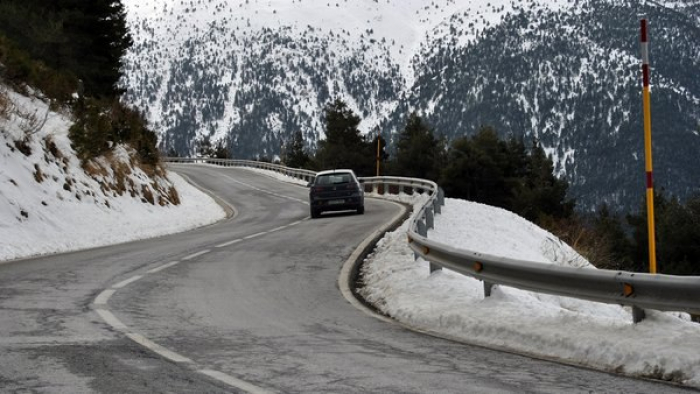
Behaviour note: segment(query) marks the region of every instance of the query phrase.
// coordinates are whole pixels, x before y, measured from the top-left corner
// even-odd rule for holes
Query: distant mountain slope
[[[644,190],[638,24],[638,14],[645,11],[651,20],[652,98],[656,184],[682,196],[699,189],[700,174],[691,163],[700,149],[700,80],[697,76],[700,50],[700,1],[649,2],[609,0],[537,2],[435,0],[431,2],[357,0],[350,2],[190,0],[172,4],[163,0],[125,0],[135,44],[127,60],[126,99],[144,109],[161,136],[162,148],[182,154],[194,154],[197,139],[225,140],[235,157],[275,156],[294,131],[301,130],[312,149],[322,137],[321,108],[331,97],[342,96],[363,119],[361,128],[366,133],[394,134],[403,127],[408,111],[419,110],[439,132],[451,138],[474,133],[482,125],[495,126],[502,134],[537,138],[555,159],[557,172],[572,182],[572,194],[585,209],[604,201],[625,208],[638,205]]]
[[[425,55],[413,93],[390,118],[389,128],[399,129],[408,108],[418,108],[428,115],[429,122],[450,138],[472,133],[482,125],[492,125],[505,134],[536,137],[554,158],[557,172],[572,181],[573,193],[584,206],[590,207],[604,201],[616,206],[628,206],[640,203],[644,188],[644,166],[638,19],[637,15],[642,9],[626,4],[612,4],[606,1],[592,1],[575,12],[534,13],[526,10],[508,17],[472,45],[456,49],[452,43],[441,41],[430,56]],[[700,175],[693,164],[700,149],[700,79],[696,76],[700,65],[700,26],[690,16],[665,7],[651,7],[647,11],[652,22],[652,120],[656,179],[659,186],[681,196],[698,190]],[[460,30],[459,22],[453,29]]]

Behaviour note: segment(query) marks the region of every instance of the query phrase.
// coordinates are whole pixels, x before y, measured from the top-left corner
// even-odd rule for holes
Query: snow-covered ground
[[[506,287],[495,287],[490,298],[483,299],[481,282],[446,270],[430,274],[426,261],[415,261],[406,241],[406,223],[384,237],[364,268],[366,286],[363,294],[386,314],[409,325],[476,344],[575,363],[599,369],[671,380],[700,388],[700,325],[691,323],[686,315],[647,311],[647,320],[633,325],[630,311],[622,307],[534,293]],[[67,139],[70,122],[65,116],[52,112],[41,101],[0,90],[12,103],[7,119],[0,116],[0,262],[33,255],[68,251],[168,234],[212,223],[222,218],[225,213],[213,201],[172,173],[167,176],[179,192],[181,204],[150,204],[130,196],[102,190],[99,183],[84,173]],[[549,264],[563,264],[592,269],[587,262],[549,233],[507,211],[461,200],[447,199],[442,215],[436,216],[435,229],[428,233],[430,239],[490,254],[522,258]],[[28,139],[29,154],[21,153],[14,144],[32,124],[32,113],[40,119],[46,114],[46,125]],[[157,187],[135,168],[128,177],[138,190]],[[62,158],[56,157],[46,146],[49,140],[54,142]],[[101,178],[106,185],[113,181],[108,173]],[[126,149],[116,156],[128,156]]]
[[[400,228],[384,237],[363,268],[366,286],[361,293],[385,314],[408,325],[474,344],[542,357],[630,375],[669,380],[700,388],[700,324],[692,323],[687,314],[647,311],[647,318],[640,323],[633,324],[630,308],[563,297],[539,294],[503,286],[494,286],[491,298],[483,298],[483,282],[446,270],[429,273],[429,264],[421,259],[415,261],[406,241],[407,221]],[[456,247],[490,254],[594,270],[586,260],[551,234],[515,214],[498,208],[456,199],[447,199],[442,214],[435,217],[435,229],[427,233],[430,239]]]
[[[0,262],[37,255],[69,251],[124,242],[180,232],[215,222],[225,216],[223,209],[203,193],[189,185],[177,174],[169,173],[167,177],[148,178],[142,169],[129,166],[131,152],[123,146],[118,146],[110,159],[129,169],[122,174],[123,192],[119,194],[119,176],[109,169],[104,159],[98,160],[94,171],[102,174],[95,178],[88,176],[81,166],[68,138],[68,129],[72,123],[67,116],[48,110],[47,104],[40,100],[19,95],[0,86],[0,100],[5,97],[0,113]],[[174,186],[177,190],[181,204],[175,205],[167,197],[159,201],[159,196]],[[26,139],[25,154],[17,148],[16,142]],[[33,134],[27,135],[42,123],[46,117],[45,124]],[[153,195],[153,204],[140,200]]]

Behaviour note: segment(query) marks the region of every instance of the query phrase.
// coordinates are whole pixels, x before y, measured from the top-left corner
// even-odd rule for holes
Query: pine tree
[[[448,162],[443,171],[440,183],[448,195],[473,201],[510,209],[513,190],[507,179],[509,164],[505,142],[500,141],[495,130],[489,127],[483,127],[472,139],[465,137],[454,141],[448,153]]]
[[[301,131],[294,132],[293,138],[287,145],[285,154],[284,163],[287,167],[296,168],[307,168],[310,163],[310,158],[304,149],[304,142],[303,135]]]
[[[517,190],[513,206],[515,212],[532,221],[540,222],[547,217],[554,218],[564,218],[572,216],[575,204],[575,200],[567,199],[568,182],[564,179],[557,178],[553,172],[553,163],[539,144],[535,143],[529,154],[525,168],[524,181]]]
[[[110,98],[121,93],[117,85],[121,75],[121,58],[132,43],[126,24],[126,15],[124,7],[120,0],[57,0],[53,1],[29,0],[3,0],[0,4],[0,31],[19,46],[56,71],[68,71],[83,80],[86,95],[101,98]]]
[[[398,136],[395,170],[396,174],[402,176],[438,180],[441,167],[444,161],[444,142],[434,136],[434,131],[425,124],[420,116],[413,112],[409,116],[405,127]]]
[[[123,5],[120,0],[93,0],[89,1],[73,0],[62,0],[63,6],[67,16],[64,24],[68,38],[73,42],[76,59],[76,74],[83,78],[86,94],[98,97],[109,97],[119,95],[123,92],[117,85],[121,75],[121,59],[126,51],[132,45],[132,40],[126,25],[126,13]]]
[[[618,215],[612,213],[606,203],[597,208],[597,212],[592,225],[593,237],[602,240],[596,244],[598,260],[590,262],[600,268],[612,269],[619,270],[633,270],[632,253],[632,244],[623,227],[622,222]]]
[[[694,195],[684,204],[674,196],[668,196],[662,191],[655,191],[654,197],[657,271],[660,273],[676,275],[700,275],[700,224],[700,195]],[[647,217],[646,203],[643,203],[638,214],[634,215],[628,215],[628,221],[633,228],[633,236],[635,248],[633,254],[633,259],[636,263],[634,269],[641,272],[649,272]]]
[[[372,175],[372,166],[373,156],[366,156],[369,151],[369,143],[365,141],[358,128],[361,119],[349,109],[346,103],[338,98],[324,106],[324,120],[326,132],[326,139],[319,142],[319,148],[316,154],[316,161],[320,169],[333,169],[346,168],[354,170],[360,176]]]

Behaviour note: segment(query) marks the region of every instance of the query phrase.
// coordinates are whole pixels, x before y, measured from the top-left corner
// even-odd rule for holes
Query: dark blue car
[[[352,170],[344,169],[330,170],[317,173],[314,181],[308,184],[310,191],[309,195],[310,213],[312,218],[318,218],[323,211],[337,211],[354,210],[359,214],[364,214],[364,192],[362,184],[357,178]]]

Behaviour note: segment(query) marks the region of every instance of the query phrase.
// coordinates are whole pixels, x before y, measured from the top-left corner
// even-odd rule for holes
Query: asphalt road
[[[341,266],[368,235],[401,212],[396,204],[374,199],[366,200],[366,215],[328,214],[317,220],[308,220],[307,189],[244,170],[182,165],[173,167],[235,208],[234,217],[204,228],[172,236],[80,252],[0,264],[0,393],[222,393],[226,392],[335,393],[381,392],[386,393],[524,393],[633,392],[637,393],[688,392],[682,388],[582,369],[461,344],[420,334],[368,315],[347,302],[337,286]]]

